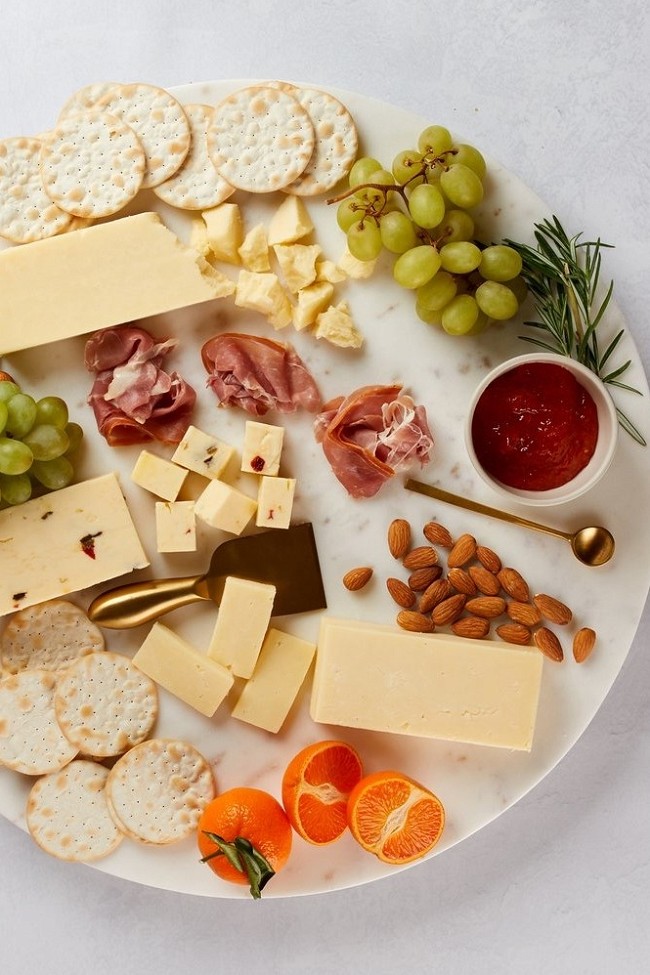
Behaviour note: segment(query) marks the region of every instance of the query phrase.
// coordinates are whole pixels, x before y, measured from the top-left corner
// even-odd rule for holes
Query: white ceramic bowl
[[[567,357],[558,354],[538,352],[515,357],[502,363],[487,374],[476,390],[471,401],[465,427],[465,440],[468,453],[474,467],[484,481],[503,497],[525,504],[537,506],[548,506],[572,501],[586,493],[600,480],[610,466],[616,448],[618,433],[618,422],[614,404],[605,386],[599,378],[586,367]],[[534,491],[515,488],[501,482],[485,470],[477,456],[472,437],[472,426],[475,409],[484,390],[498,377],[521,365],[534,362],[558,364],[570,371],[578,382],[587,390],[596,405],[598,424],[598,437],[595,450],[589,462],[578,474],[565,484],[551,489]]]

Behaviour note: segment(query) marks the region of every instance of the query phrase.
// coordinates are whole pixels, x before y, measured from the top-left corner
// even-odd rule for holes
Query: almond
[[[531,603],[512,600],[507,603],[506,610],[507,615],[515,622],[520,623],[528,627],[535,626],[541,622],[541,615],[537,607]]]
[[[456,621],[462,614],[466,599],[464,594],[458,593],[443,600],[434,607],[431,616],[433,621],[436,626],[441,626],[448,625]]]
[[[451,548],[453,544],[453,540],[451,535],[447,528],[435,521],[430,521],[425,524],[423,528],[423,533],[426,539],[433,545],[439,545],[446,548]]]
[[[564,657],[563,651],[559,640],[555,634],[551,630],[543,626],[534,631],[533,638],[536,645],[548,658],[557,662],[561,662]]]
[[[529,645],[531,641],[532,635],[531,631],[525,625],[514,622],[502,624],[496,628],[496,632],[501,639],[507,642],[519,645]]]
[[[501,585],[496,575],[482,565],[470,566],[468,571],[471,578],[479,591],[485,595],[492,596],[498,595],[501,589]]]
[[[453,590],[451,585],[448,580],[442,578],[432,583],[425,591],[420,598],[419,606],[419,610],[424,613],[429,612],[442,601],[453,594]]]
[[[396,616],[396,622],[401,628],[412,632],[429,633],[434,631],[435,627],[431,617],[415,611],[403,610]]]
[[[584,627],[577,631],[573,640],[573,655],[576,662],[581,663],[585,661],[593,651],[596,639],[596,634],[594,630],[588,627]]]
[[[498,555],[491,549],[481,545],[477,545],[476,553],[476,557],[484,568],[496,575],[502,569],[502,562]]]
[[[433,582],[440,578],[442,571],[442,567],[438,565],[416,569],[409,575],[408,584],[411,589],[415,591],[423,591]]]
[[[458,538],[449,552],[447,563],[449,568],[458,567],[463,567],[475,557],[476,551],[476,539],[470,534],[465,533]]]
[[[427,546],[421,546],[412,549],[403,558],[403,565],[409,570],[433,566],[439,562],[438,555],[434,548]]]
[[[409,522],[403,519],[396,519],[391,522],[388,531],[388,547],[391,554],[395,559],[400,559],[408,552],[411,542],[411,528]]]
[[[452,624],[451,629],[458,636],[474,639],[481,639],[489,633],[490,623],[488,619],[470,615],[461,618]]]
[[[503,598],[496,596],[479,596],[467,601],[466,608],[469,613],[489,619],[495,618],[505,613],[506,603]]]
[[[467,571],[459,567],[454,567],[449,569],[447,577],[452,586],[458,591],[470,596],[475,596],[478,590],[476,585]]]
[[[386,580],[386,586],[389,593],[393,600],[402,608],[409,609],[415,604],[416,597],[414,593],[404,581],[391,577]]]
[[[369,581],[373,574],[373,569],[369,567],[357,567],[348,571],[343,578],[343,585],[350,591],[357,591],[362,589]]]
[[[504,567],[497,573],[497,577],[504,591],[512,598],[521,602],[527,602],[530,596],[528,585],[518,571],[510,567]]]
[[[573,614],[569,607],[557,599],[546,594],[538,594],[533,597],[533,602],[540,612],[543,618],[557,625],[567,625],[572,619]]]

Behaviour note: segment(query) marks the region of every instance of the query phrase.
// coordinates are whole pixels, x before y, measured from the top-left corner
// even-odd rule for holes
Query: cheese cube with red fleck
[[[263,476],[260,480],[257,502],[256,527],[287,529],[290,524],[296,482],[295,479],[273,476]]]
[[[131,476],[132,480],[142,488],[167,501],[173,501],[177,498],[187,474],[186,470],[167,460],[146,450],[142,450],[134,467]]]
[[[171,459],[180,466],[211,479],[220,478],[234,453],[234,448],[228,444],[190,424]]]
[[[157,550],[161,553],[186,552],[197,550],[196,538],[195,505],[193,501],[180,501],[168,502],[156,502],[155,511]]]
[[[196,517],[210,526],[239,536],[247,526],[255,514],[257,507],[257,501],[222,481],[212,480],[196,501],[195,510]]]
[[[242,452],[241,471],[248,472],[269,476],[277,475],[279,471],[285,428],[255,421],[247,421]]]

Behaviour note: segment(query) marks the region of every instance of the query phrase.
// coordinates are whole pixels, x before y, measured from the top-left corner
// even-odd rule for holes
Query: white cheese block
[[[190,424],[171,458],[174,463],[210,479],[215,479],[221,476],[234,453],[234,448],[228,444]]]
[[[115,474],[107,474],[0,511],[0,615],[80,590],[144,567],[149,563],[141,544]]]
[[[196,517],[212,527],[238,535],[243,531],[256,513],[257,501],[253,499],[222,481],[215,480],[210,482],[197,499],[195,509]]]
[[[313,231],[314,226],[304,203],[299,197],[288,195],[275,212],[270,222],[268,232],[268,241],[269,245],[292,243],[301,239]]]
[[[159,497],[172,502],[177,498],[188,472],[174,463],[142,449],[131,474],[131,479],[139,486]]]
[[[276,475],[279,471],[284,435],[284,427],[253,421],[246,421],[244,439],[242,450],[241,471],[272,476]]]
[[[296,481],[296,479],[273,476],[263,476],[260,480],[257,502],[256,527],[287,529],[290,524]]]
[[[220,297],[219,289],[211,275],[203,275],[200,255],[180,242],[155,213],[144,213],[117,219],[0,252],[0,354],[75,336]]]
[[[208,656],[231,669],[236,676],[247,678],[252,674],[270,621],[276,590],[274,585],[256,582],[231,576],[226,579],[216,624],[208,648]]]
[[[156,502],[155,511],[157,550],[161,553],[168,553],[196,551],[197,544],[196,535],[195,502],[191,501]]]
[[[277,733],[281,728],[297,696],[311,665],[316,649],[315,645],[271,627],[266,636],[253,675],[246,683],[232,711],[232,716],[270,732]]]
[[[179,635],[159,622],[153,624],[152,628],[133,658],[133,663],[159,685],[205,716],[211,717],[228,694],[234,682],[232,674],[225,668],[199,651]]]
[[[232,203],[223,203],[210,210],[202,211],[202,217],[206,227],[207,246],[209,247],[210,253],[215,259],[236,265],[240,263],[238,249],[243,243],[243,223],[239,205]]]
[[[435,634],[428,635],[405,632],[392,627],[324,617],[320,631],[310,713],[315,722],[529,751],[532,746],[544,656],[535,648]]]

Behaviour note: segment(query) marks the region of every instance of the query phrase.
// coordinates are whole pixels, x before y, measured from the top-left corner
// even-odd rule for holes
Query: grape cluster
[[[47,396],[37,400],[21,390],[20,386],[8,377],[0,380],[0,504],[17,505],[29,500],[36,485],[47,491],[57,490],[70,484],[75,473],[70,457],[77,449],[84,434],[78,423],[69,422],[67,404],[59,397]]]
[[[400,286],[415,291],[417,315],[426,323],[438,325],[451,335],[478,334],[493,320],[506,320],[515,316],[527,290],[520,277],[522,259],[515,250],[502,244],[484,246],[476,242],[474,221],[469,211],[482,201],[486,164],[480,152],[471,145],[455,143],[447,128],[432,124],[419,135],[417,150],[399,151],[389,172],[373,157],[358,158],[349,173],[349,190],[331,202],[338,202],[337,223],[345,233],[351,255],[364,262],[376,259],[384,248],[396,256],[392,274]]]

